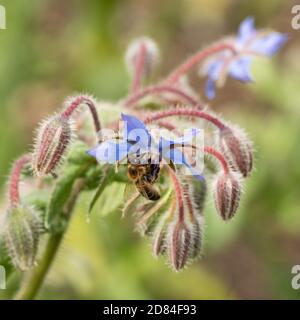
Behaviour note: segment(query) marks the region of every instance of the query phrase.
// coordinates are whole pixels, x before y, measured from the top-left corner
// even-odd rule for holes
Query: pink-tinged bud
[[[171,223],[169,227],[168,241],[169,257],[170,262],[175,271],[178,271],[184,267],[187,263],[190,256],[191,250],[193,248],[192,237],[192,233],[184,222],[176,221],[175,223]]]
[[[225,156],[233,170],[238,171],[245,177],[249,176],[250,173],[253,167],[253,154],[252,143],[244,132],[239,128],[235,127],[233,128],[229,127],[225,127],[220,130],[220,148],[222,152]]]
[[[141,69],[139,71],[144,77],[148,77],[156,67],[159,61],[159,50],[155,42],[151,39],[146,37],[142,37],[135,40],[130,44],[126,52],[125,59],[129,74],[134,77],[137,69]]]
[[[238,208],[242,190],[241,187],[240,177],[237,172],[233,172],[225,173],[223,172],[217,176],[214,193],[215,203],[217,209],[219,213],[223,220],[228,220],[232,218],[236,212]]]
[[[64,116],[59,114],[55,114],[47,119],[43,122],[38,129],[32,157],[32,166],[34,171],[37,176],[43,176],[49,174],[49,173],[54,174],[56,169],[61,163],[66,152],[67,148],[70,144],[72,137],[73,131],[70,119]]]

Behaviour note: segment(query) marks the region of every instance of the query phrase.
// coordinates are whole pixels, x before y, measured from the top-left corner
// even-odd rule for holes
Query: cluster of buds
[[[222,220],[230,220],[237,212],[241,196],[243,179],[249,177],[253,167],[253,156],[252,143],[242,130],[226,122],[219,116],[212,113],[196,94],[187,81],[187,73],[201,64],[208,79],[205,92],[208,98],[214,98],[216,85],[223,83],[227,75],[244,82],[250,81],[249,69],[251,60],[255,55],[270,56],[279,50],[286,40],[286,36],[279,33],[255,31],[252,19],[246,19],[240,27],[238,36],[218,42],[192,56],[172,72],[166,79],[155,85],[144,85],[155,68],[159,59],[159,51],[154,41],[148,38],[140,38],[131,43],[127,50],[125,59],[132,81],[130,94],[116,104],[119,108],[109,108],[112,114],[117,114],[116,110],[126,111],[135,115],[122,114],[123,120],[127,119],[132,129],[145,130],[147,138],[153,138],[148,131],[148,126],[154,125],[172,132],[174,139],[160,138],[158,158],[166,160],[167,156],[164,148],[170,147],[176,160],[181,159],[181,164],[190,170],[192,176],[183,176],[182,168],[172,161],[168,163],[161,161],[158,174],[157,165],[155,177],[152,181],[147,173],[139,180],[135,177],[135,186],[139,188],[124,201],[123,213],[130,212],[137,218],[137,229],[143,234],[151,236],[153,256],[165,255],[174,270],[179,271],[201,254],[203,239],[204,217],[204,205],[209,177],[196,173],[188,157],[198,147],[188,144],[196,131],[191,131],[188,140],[180,134],[180,127],[191,128],[191,124],[201,126],[208,124],[205,138],[209,142],[202,151],[217,161],[217,173],[208,171],[207,175],[213,174],[213,193],[217,212]],[[123,159],[128,158],[131,145],[142,141],[127,140],[120,137],[105,142],[99,133],[101,128],[97,110],[98,105],[92,97],[84,95],[68,98],[63,109],[43,122],[38,128],[33,153],[17,160],[11,174],[9,189],[10,203],[1,230],[8,252],[14,265],[23,271],[34,266],[37,251],[39,237],[45,224],[34,210],[21,203],[19,192],[19,182],[22,169],[30,163],[35,176],[41,179],[50,174],[55,178],[51,180],[54,184],[56,175],[64,175],[64,171],[59,169],[75,137],[74,113],[82,104],[88,107],[93,119],[98,145],[86,153],[98,159],[98,146],[102,151],[101,156],[108,159],[114,153],[116,146],[121,146],[115,164],[117,169]],[[91,207],[99,197],[102,191],[116,176],[114,170],[103,170],[105,173],[93,200]],[[156,184],[161,195],[151,199],[149,192],[145,192],[149,199],[144,198],[141,190],[147,183]],[[108,129],[117,130],[119,113],[114,121],[106,125]],[[147,104],[142,103],[146,97],[155,104],[157,108],[147,108]],[[186,155],[176,149],[178,145],[190,148]],[[98,164],[94,161],[88,161],[84,168],[88,168]],[[93,175],[95,181],[89,185],[93,186],[102,179]],[[77,178],[83,178],[86,171],[80,170]],[[113,172],[111,179],[105,176]],[[167,121],[171,116],[175,121]]]
[[[204,221],[203,213],[199,206],[200,204],[201,207],[204,200],[206,189],[205,183],[197,181],[193,183],[190,179],[180,179],[173,173],[171,173],[177,200],[177,211],[174,215],[173,220],[169,225],[167,237],[167,251],[170,264],[176,272],[178,271],[186,266],[190,262],[199,257],[202,251],[202,248]],[[195,186],[192,184],[200,184],[200,189]],[[196,194],[200,191],[200,196]]]
[[[34,148],[31,154],[26,154],[15,161],[11,174],[8,188],[9,200],[9,206],[0,227],[1,235],[6,250],[12,264],[21,271],[25,271],[35,266],[40,235],[45,232],[45,222],[37,210],[24,204],[20,196],[20,181],[22,170],[30,166],[34,174],[38,179],[51,175],[56,179],[56,173],[63,161],[74,137],[74,130],[75,126],[71,117],[74,112],[82,103],[88,106],[93,118],[96,134],[100,129],[100,124],[95,106],[96,102],[89,96],[80,95],[76,97],[67,99],[63,111],[55,114],[42,122],[37,130],[35,141]]]

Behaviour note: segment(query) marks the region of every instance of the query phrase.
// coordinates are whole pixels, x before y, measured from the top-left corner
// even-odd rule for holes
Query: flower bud
[[[190,257],[191,249],[193,249],[192,242],[192,233],[185,223],[180,221],[177,221],[170,224],[169,229],[168,240],[169,254],[169,258],[171,265],[175,271],[178,271],[184,267],[188,261],[189,257]]]
[[[32,166],[34,171],[37,176],[43,176],[51,173],[53,174],[58,165],[62,162],[63,157],[66,152],[67,148],[71,142],[73,130],[70,120],[66,117],[58,114],[55,114],[44,121],[40,126],[38,130],[32,157]]]
[[[40,218],[36,212],[30,208],[19,206],[10,208],[7,212],[1,232],[6,250],[14,266],[22,271],[28,270],[34,266],[38,247],[39,237],[42,230],[42,223]]]
[[[159,222],[155,227],[152,238],[152,251],[154,256],[157,257],[164,254],[166,250],[166,235],[168,227],[168,214],[161,218]]]
[[[159,59],[159,50],[155,42],[151,39],[146,37],[142,37],[135,40],[130,44],[126,52],[125,59],[129,74],[132,76],[134,76],[137,66],[140,55],[144,55],[144,64],[140,67],[144,68],[141,70],[143,77],[148,77],[154,69],[158,63]]]
[[[253,156],[252,143],[246,135],[241,129],[236,127],[234,128],[224,127],[220,132],[220,149],[224,154],[230,165],[235,171],[239,171],[245,177],[249,176],[253,166]]]
[[[198,215],[196,217],[192,227],[192,244],[190,252],[189,257],[191,260],[197,258],[202,253],[203,235],[204,219],[203,215]]]
[[[214,194],[216,209],[217,207],[218,212],[223,219],[224,220],[228,220],[232,218],[238,208],[241,194],[241,186],[239,174],[235,172],[225,173],[222,172],[217,178],[215,186]]]

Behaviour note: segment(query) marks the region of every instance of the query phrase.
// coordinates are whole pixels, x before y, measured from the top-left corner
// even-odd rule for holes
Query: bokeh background
[[[281,52],[270,61],[257,61],[254,66],[255,83],[246,86],[230,80],[211,104],[213,109],[246,129],[254,141],[256,148],[256,170],[247,183],[241,208],[234,220],[229,223],[222,222],[214,211],[212,199],[208,199],[206,210],[205,254],[201,260],[180,273],[173,273],[163,259],[154,260],[148,242],[133,231],[132,219],[120,219],[119,207],[122,201],[121,186],[115,185],[102,198],[88,224],[85,214],[91,194],[83,195],[76,209],[72,223],[56,260],[39,295],[39,299],[154,299],[238,299],[299,299],[300,292],[291,288],[291,267],[300,263],[300,117],[300,32],[291,28],[291,8],[296,2],[284,0],[264,1],[221,0],[217,1],[197,0],[64,0],[0,1],[6,7],[7,30],[0,30],[0,170],[1,200],[5,201],[5,182],[12,160],[30,147],[33,129],[40,120],[60,106],[64,98],[74,92],[88,92],[99,98],[117,100],[127,93],[129,81],[123,61],[123,54],[129,41],[140,35],[152,36],[160,45],[163,56],[159,74],[164,75],[189,54],[227,34],[235,32],[240,21],[252,14],[258,26],[272,28],[290,34],[290,40]],[[201,93],[203,81],[195,81],[197,91]],[[1,291],[2,299],[10,292]]]

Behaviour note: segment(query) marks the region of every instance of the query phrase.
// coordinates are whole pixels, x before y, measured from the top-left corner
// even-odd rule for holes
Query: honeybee
[[[160,169],[160,164],[154,164],[149,162],[145,164],[141,164],[129,163],[127,171],[128,178],[134,182],[136,188],[140,194],[144,197],[149,200],[155,201],[160,199],[160,194],[157,190],[153,185],[157,180],[159,175]]]

